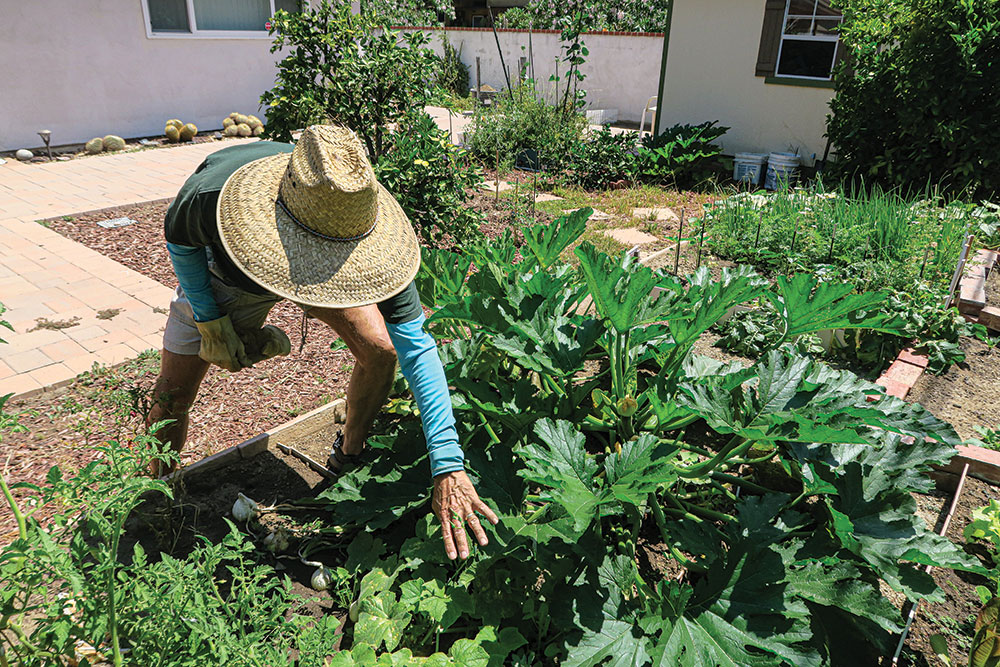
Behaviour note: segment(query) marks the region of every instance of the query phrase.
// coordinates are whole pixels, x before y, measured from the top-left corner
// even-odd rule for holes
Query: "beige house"
[[[62,0],[32,0],[28,2],[3,2],[0,42],[0,151],[41,146],[37,131],[51,129],[53,145],[77,143],[109,134],[131,137],[159,135],[167,119],[178,117],[205,130],[221,128],[221,119],[232,111],[257,114],[260,94],[273,85],[279,54],[272,54],[265,24],[276,9],[296,9],[300,0],[100,0],[81,2]]]
[[[660,83],[658,127],[662,128],[678,123],[698,123],[716,119],[732,129],[721,139],[725,153],[786,151],[798,153],[806,166],[823,157],[826,145],[825,130],[833,88],[831,73],[841,54],[836,32],[842,17],[826,0],[674,0],[670,25],[665,27],[664,62]]]

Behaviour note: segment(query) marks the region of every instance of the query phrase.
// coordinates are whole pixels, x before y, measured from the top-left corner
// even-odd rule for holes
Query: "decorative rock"
[[[589,219],[590,221],[607,220],[613,216],[607,213],[597,209],[593,209],[593,211]],[[571,209],[565,209],[562,213],[568,214],[581,209],[578,208]]]
[[[602,231],[605,235],[627,246],[636,246],[651,243],[657,241],[657,237],[651,235],[634,228],[628,228],[626,229],[612,229]]]
[[[563,198],[549,193],[540,193],[536,195],[535,200],[536,203],[551,201],[563,200]]]
[[[25,149],[19,149],[15,155],[18,160],[25,161],[32,159],[34,157],[33,153],[29,150]]]
[[[217,131],[213,133],[212,138],[217,140],[222,139],[223,136],[221,132]]]
[[[57,156],[56,160],[59,161],[68,161],[72,159],[68,156]],[[4,162],[0,161],[0,165]]]
[[[634,208],[632,214],[635,217],[648,220],[652,218],[658,221],[676,221],[679,219],[677,215],[672,209],[663,207],[663,208]],[[655,219],[651,217],[655,215]]]
[[[497,182],[494,180],[485,180],[481,187],[484,190],[492,192],[497,192]],[[515,189],[511,184],[505,181],[500,181],[499,186],[499,192],[503,192]]]
[[[104,147],[103,138],[97,137],[88,141],[85,145],[85,149],[88,154],[97,154],[103,151]]]
[[[139,140],[140,145],[147,146],[153,146],[158,145],[158,143],[154,141],[147,139],[144,138]]]
[[[6,164],[6,160],[2,158],[0,158],[0,165]]]

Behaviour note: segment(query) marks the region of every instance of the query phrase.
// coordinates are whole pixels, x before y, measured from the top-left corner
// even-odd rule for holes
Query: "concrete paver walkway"
[[[113,364],[133,357],[143,350],[161,347],[161,334],[172,290],[86,247],[38,224],[35,220],[171,197],[206,155],[245,140],[231,140],[42,164],[22,164],[10,161],[0,166],[0,301],[9,311],[0,317],[12,323],[14,332],[0,327],[0,337],[10,344],[0,344],[0,395],[12,393],[20,395],[70,380],[96,363]],[[107,309],[119,309],[121,313],[110,319],[99,319],[98,312]]]

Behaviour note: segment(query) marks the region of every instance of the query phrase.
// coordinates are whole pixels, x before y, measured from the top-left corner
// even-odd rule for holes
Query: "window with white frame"
[[[833,8],[828,0],[787,0],[775,73],[776,75],[809,79],[830,80],[839,47],[839,30],[842,20],[842,12]]]
[[[266,33],[266,22],[279,9],[291,12],[301,11],[301,0],[143,0],[146,4],[150,33],[160,34],[237,33]]]

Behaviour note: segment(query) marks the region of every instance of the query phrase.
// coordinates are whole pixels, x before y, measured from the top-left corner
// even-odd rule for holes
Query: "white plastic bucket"
[[[753,185],[759,185],[763,171],[763,166],[767,159],[767,154],[747,153],[737,153],[734,157],[734,168],[733,179],[737,182],[744,182]]]
[[[790,153],[784,153],[778,152],[769,154],[765,183],[765,188],[769,190],[774,190],[778,188],[779,184],[786,184],[791,185],[796,181],[800,159],[798,155]]]

